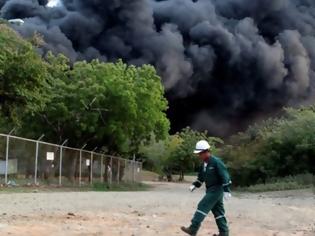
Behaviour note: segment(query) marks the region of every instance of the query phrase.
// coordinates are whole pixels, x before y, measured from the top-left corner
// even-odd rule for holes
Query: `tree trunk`
[[[184,172],[185,171],[181,170],[180,171],[179,181],[182,182],[184,179]]]
[[[166,178],[167,176],[167,181],[170,182],[172,182],[172,174],[171,173],[167,173]]]

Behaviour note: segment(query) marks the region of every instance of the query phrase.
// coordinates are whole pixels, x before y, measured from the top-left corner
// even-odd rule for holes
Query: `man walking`
[[[189,191],[193,192],[195,188],[199,188],[205,181],[206,189],[206,194],[199,203],[196,211],[189,227],[181,227],[181,230],[188,234],[193,236],[196,235],[203,221],[210,211],[212,211],[217,225],[219,230],[219,234],[215,234],[212,236],[229,236],[229,230],[225,214],[223,199],[227,199],[231,197],[231,195],[229,187],[231,183],[230,177],[224,164],[220,159],[212,155],[210,151],[210,146],[208,142],[204,140],[200,140],[202,141],[197,142],[196,147],[194,151],[199,157],[203,162],[198,175],[197,181],[192,184]]]

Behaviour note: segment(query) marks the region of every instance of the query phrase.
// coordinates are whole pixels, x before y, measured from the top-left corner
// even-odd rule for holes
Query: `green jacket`
[[[195,185],[198,189],[205,181],[207,192],[222,190],[225,192],[230,192],[230,190],[229,186],[230,186],[232,182],[231,182],[229,174],[226,167],[222,161],[222,160],[217,157],[213,156],[211,156],[208,163],[206,167],[205,168],[204,163],[203,163],[200,169],[197,180],[192,184]]]

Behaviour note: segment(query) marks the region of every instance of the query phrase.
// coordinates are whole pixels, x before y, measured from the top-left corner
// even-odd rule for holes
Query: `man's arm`
[[[203,168],[200,168],[197,179],[194,183],[193,181],[193,185],[198,188],[200,188],[202,185],[204,181]]]
[[[229,174],[225,165],[220,159],[217,159],[217,170],[220,177],[224,192],[231,192],[230,190],[230,186],[232,183],[231,179],[230,178]]]

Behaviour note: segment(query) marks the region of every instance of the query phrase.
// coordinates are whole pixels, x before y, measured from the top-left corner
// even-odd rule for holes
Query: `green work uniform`
[[[190,228],[196,234],[199,228],[202,222],[211,210],[216,221],[221,236],[229,236],[229,230],[225,214],[223,199],[224,192],[230,192],[229,185],[230,187],[231,181],[228,172],[223,162],[218,158],[212,155],[209,159],[208,163],[205,162],[201,167],[199,172],[197,181],[192,184],[199,188],[205,181],[206,189],[206,194],[203,198],[199,203],[197,209],[191,222],[192,222]]]

